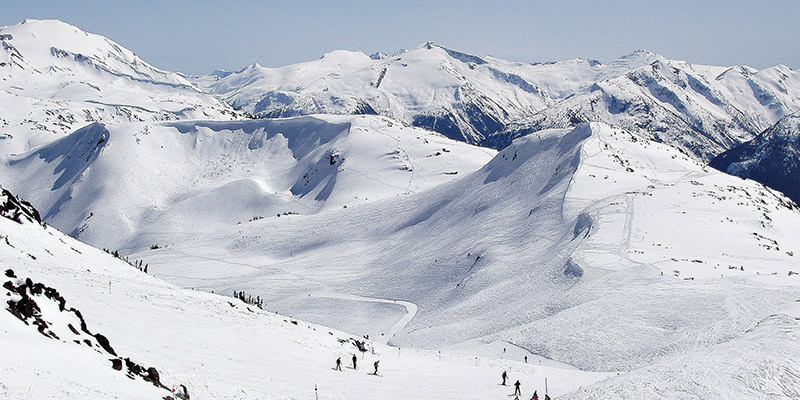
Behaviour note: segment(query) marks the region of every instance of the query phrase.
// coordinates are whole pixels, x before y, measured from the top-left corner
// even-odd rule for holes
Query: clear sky
[[[781,64],[800,69],[800,0],[663,1],[565,0],[541,1],[415,1],[304,1],[169,1],[113,1],[66,0],[46,1],[0,0],[0,25],[13,25],[27,18],[52,18],[71,23],[84,30],[106,36],[128,48],[156,67],[188,73],[208,73],[216,69],[237,69],[256,62],[265,66],[279,66],[316,59],[334,49],[360,50],[368,54],[378,51],[389,53],[430,41],[465,52],[524,62],[543,62],[579,57],[608,61],[642,48],[673,58],[698,63],[721,65],[745,64],[758,68]]]

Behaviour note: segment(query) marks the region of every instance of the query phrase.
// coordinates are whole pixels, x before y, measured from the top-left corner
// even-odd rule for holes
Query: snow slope
[[[719,155],[711,161],[710,166],[734,175],[755,180],[783,193],[796,202],[800,202],[800,183],[797,178],[800,174],[800,114],[793,114],[782,119],[777,123],[752,140]]]
[[[236,114],[223,102],[194,88],[191,83],[180,75],[153,67],[128,50],[105,37],[84,32],[71,25],[56,20],[27,20],[14,26],[0,27],[0,136],[3,154],[21,152],[61,137],[83,126],[96,121],[149,121],[197,118],[231,119]]]
[[[596,384],[561,397],[559,399],[605,399],[612,395],[618,398],[668,399],[672,398],[697,399],[751,397],[777,399],[792,399],[800,397],[798,386],[800,366],[795,355],[799,352],[800,324],[798,314],[788,315],[782,314],[768,317],[736,339],[691,352]]]
[[[142,232],[182,233],[188,237],[261,218],[288,218],[335,208],[351,207],[382,199],[423,191],[478,169],[497,152],[467,145],[418,128],[409,128],[382,117],[368,116],[317,116],[288,119],[237,121],[199,121],[152,123],[92,124],[58,140],[9,159],[0,173],[7,186],[35,204],[47,222],[86,242],[102,248],[118,249],[133,236]],[[174,239],[167,237],[150,245],[169,243]]]
[[[145,274],[118,259],[75,240],[51,228],[30,222],[22,224],[0,217],[0,263],[12,267],[17,278],[2,277],[15,285],[27,279],[56,289],[68,308],[78,309],[90,330],[103,333],[118,354],[158,369],[161,382],[173,389],[185,384],[192,399],[242,399],[263,398],[302,399],[317,396],[321,399],[402,399],[413,398],[450,399],[454,398],[481,399],[504,396],[513,390],[499,385],[501,371],[508,370],[511,379],[521,379],[526,397],[548,377],[554,394],[565,393],[604,378],[608,375],[560,367],[525,364],[519,359],[509,361],[494,351],[477,359],[457,352],[432,352],[392,348],[376,343],[365,343],[371,350],[358,357],[358,370],[349,369],[351,356],[358,353],[349,334],[261,310],[231,298],[179,288]],[[0,342],[5,356],[0,359],[0,397],[17,399],[76,398],[160,399],[169,393],[139,379],[129,379],[125,372],[112,369],[112,357],[93,343],[73,343],[72,339],[85,336],[68,331],[67,324],[79,325],[71,312],[60,312],[55,302],[28,292],[41,308],[37,314],[59,335],[58,339],[45,336],[4,309],[0,310]],[[345,365],[342,372],[331,369],[339,356]],[[369,376],[374,361],[379,361],[379,376]],[[11,291],[3,287],[6,299]]]
[[[800,296],[797,277],[792,275],[800,237],[796,229],[800,214],[792,202],[762,186],[711,170],[667,145],[640,140],[637,136],[602,124],[584,124],[574,129],[541,132],[518,139],[477,172],[417,194],[375,202],[364,206],[285,218],[268,218],[192,237],[166,233],[143,233],[130,243],[141,251],[132,254],[149,262],[153,273],[181,286],[221,292],[244,290],[266,299],[267,308],[328,324],[355,334],[381,335],[391,344],[406,347],[439,348],[473,340],[510,342],[532,353],[590,370],[614,371],[638,368],[735,339]],[[415,304],[417,313],[402,330],[393,329],[409,308],[374,303],[379,299],[396,299]],[[170,237],[167,248],[149,250],[148,243],[163,242]]]

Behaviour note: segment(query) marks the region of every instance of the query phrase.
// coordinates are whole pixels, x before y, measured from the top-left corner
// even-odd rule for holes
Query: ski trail
[[[626,253],[630,247],[630,243],[632,232],[633,219],[634,207],[634,194],[630,193],[626,195],[626,218],[625,222],[622,236],[623,240],[623,245],[620,252],[623,257],[627,259]]]
[[[369,297],[326,290],[309,293],[307,297],[316,298],[326,298],[353,301],[358,301],[378,303],[395,304],[403,306],[406,310],[406,314],[393,324],[389,329],[386,335],[381,338],[375,338],[370,340],[383,344],[387,344],[393,337],[396,334],[403,330],[406,326],[414,317],[418,310],[418,306],[411,302],[401,300]]]

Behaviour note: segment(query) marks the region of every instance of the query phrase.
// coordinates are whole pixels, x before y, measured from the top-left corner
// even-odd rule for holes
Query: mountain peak
[[[330,62],[340,64],[346,64],[357,63],[367,61],[372,59],[362,52],[358,51],[344,50],[335,50],[324,54],[320,59],[320,61],[325,62]]]
[[[647,59],[651,59],[649,60],[660,58],[665,58],[658,54],[653,52],[646,49],[642,49],[640,48],[628,54],[621,56],[618,60],[626,60]]]
[[[68,36],[77,35],[86,36],[91,35],[76,26],[60,20],[50,19],[31,19],[29,18],[18,24],[0,28],[4,30],[7,29],[13,31],[18,34],[28,33],[34,37],[43,36],[49,39],[55,36],[70,35]]]
[[[488,63],[484,59],[476,55],[470,54],[455,50],[449,48],[433,42],[429,41],[425,43],[420,45],[415,49],[425,49],[430,50],[436,48],[443,50],[447,55],[465,63],[484,64]]]

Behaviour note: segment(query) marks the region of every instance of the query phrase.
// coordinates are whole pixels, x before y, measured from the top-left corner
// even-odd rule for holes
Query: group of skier
[[[521,384],[519,380],[515,380],[517,381],[512,385],[516,388],[514,394],[516,400],[518,400],[521,395]],[[342,371],[342,361],[341,357],[336,359],[336,364],[334,370]],[[508,375],[506,371],[503,371],[502,376],[501,374],[502,381],[501,385],[505,386],[507,385]],[[357,368],[357,364],[358,358],[354,353],[352,356],[352,367],[355,371]],[[374,369],[373,375],[378,375],[379,360],[377,360],[373,363]],[[530,400],[540,400],[537,391],[535,390]],[[552,400],[546,393],[542,400]]]
[[[521,391],[520,389],[521,383],[517,379],[513,386],[515,387],[515,391],[513,395],[516,396],[514,400],[518,400],[521,395]],[[502,376],[501,374],[502,381],[501,385],[506,386],[506,382],[508,378],[507,372],[503,370]],[[539,400],[538,394],[536,390],[535,390],[530,400]],[[549,396],[546,393],[543,400],[551,400]]]
[[[342,371],[342,361],[340,356],[336,361],[335,367],[332,369]],[[357,357],[354,353],[352,356],[352,367],[355,371],[357,368]],[[373,371],[372,375],[378,375],[378,372],[379,360],[377,360],[373,363],[374,369],[374,373]]]

